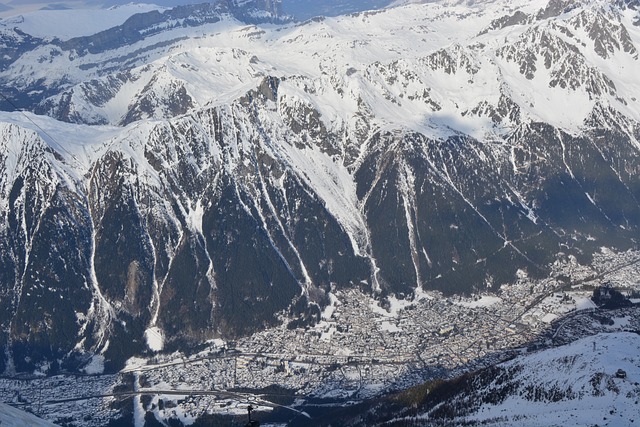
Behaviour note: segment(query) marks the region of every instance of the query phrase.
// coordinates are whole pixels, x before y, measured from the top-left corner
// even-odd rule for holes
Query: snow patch
[[[339,165],[328,155],[315,148],[311,149],[307,148],[301,150],[292,145],[284,146],[286,152],[297,172],[325,203],[325,207],[342,225],[350,238],[355,255],[366,255],[369,242],[368,230],[362,213],[358,208],[358,200],[354,178],[345,167]]]
[[[618,318],[614,318],[612,319],[614,323],[613,325],[606,325],[607,329],[616,330],[621,330],[629,327],[630,325],[630,317],[626,316],[627,317]]]
[[[453,303],[457,305],[462,306],[469,308],[474,308],[489,307],[495,304],[502,302],[502,300],[500,297],[488,295],[483,295],[478,299],[466,301],[458,301]]]
[[[387,299],[389,306],[388,310],[380,306],[378,302],[374,301],[370,305],[373,312],[387,318],[397,318],[400,312],[408,307],[413,305],[413,302],[408,300],[403,299],[399,299],[394,296],[388,296]]]
[[[332,317],[336,309],[336,306],[339,305],[339,301],[335,295],[330,292],[329,291],[328,295],[330,302],[324,309],[320,317],[324,320],[330,320]]]
[[[588,297],[584,296],[582,297],[576,297],[575,300],[575,306],[576,310],[584,310],[597,308],[596,304]]]
[[[147,345],[149,349],[155,352],[161,351],[164,347],[164,339],[162,331],[159,327],[155,326],[148,328],[145,332],[145,337]]]
[[[402,332],[402,329],[395,324],[392,323],[388,321],[382,321],[380,325],[382,331],[387,331],[385,332],[393,333]]]
[[[89,362],[83,369],[84,372],[89,375],[96,375],[104,373],[104,365],[105,359],[103,355],[94,355]]]
[[[204,212],[204,209],[200,200],[198,200],[194,208],[190,210],[187,217],[188,225],[191,230],[202,234],[202,228]]]

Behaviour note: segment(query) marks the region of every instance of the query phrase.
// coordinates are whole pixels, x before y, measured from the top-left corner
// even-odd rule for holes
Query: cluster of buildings
[[[139,414],[149,410],[160,411],[162,417],[185,416],[193,418],[204,412],[236,413],[245,411],[243,401],[268,402],[271,396],[286,397],[300,407],[309,399],[337,402],[346,400],[355,401],[406,388],[433,378],[454,375],[493,364],[514,354],[560,344],[597,332],[630,329],[640,331],[640,310],[637,306],[608,312],[596,309],[590,301],[591,292],[605,279],[625,292],[639,291],[636,279],[640,272],[640,253],[605,254],[595,258],[593,267],[586,268],[570,260],[556,264],[554,274],[546,280],[530,280],[523,271],[516,282],[502,287],[499,294],[476,295],[470,298],[422,292],[417,293],[411,301],[392,298],[377,300],[357,289],[333,289],[331,297],[332,304],[325,309],[321,323],[306,328],[288,329],[285,324],[233,342],[213,343],[209,349],[194,355],[158,354],[144,364],[117,375],[87,376],[61,376],[31,379],[0,379],[0,400],[25,407],[54,421],[61,416],[84,417],[84,425],[98,425],[120,410],[119,402],[131,397]],[[50,395],[67,402],[52,404]]]

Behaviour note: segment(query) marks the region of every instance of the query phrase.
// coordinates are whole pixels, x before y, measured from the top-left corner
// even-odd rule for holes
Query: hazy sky
[[[6,17],[45,8],[48,9],[63,9],[86,8],[102,8],[131,3],[150,3],[162,6],[171,6],[204,2],[207,0],[69,0],[55,1],[37,0],[0,0],[0,17]]]

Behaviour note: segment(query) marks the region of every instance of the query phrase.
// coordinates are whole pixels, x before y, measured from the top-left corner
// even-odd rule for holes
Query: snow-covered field
[[[640,395],[640,334],[628,332],[604,333],[585,338],[564,346],[517,358],[501,366],[507,369],[520,368],[519,372],[512,380],[518,387],[516,393],[498,405],[485,404],[466,420],[493,426],[509,426],[514,424],[533,427],[554,426],[631,426],[640,421],[640,410],[637,403]],[[558,397],[538,399],[526,397],[527,387],[537,387],[547,390],[558,390]],[[504,419],[496,423],[490,420]]]
[[[0,402],[0,426],[5,427],[54,427],[55,424],[37,417],[34,415],[23,411]]]

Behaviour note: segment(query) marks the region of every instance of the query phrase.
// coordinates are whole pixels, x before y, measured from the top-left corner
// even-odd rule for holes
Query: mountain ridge
[[[129,356],[154,353],[146,341],[147,331],[159,331],[166,349],[195,346],[209,339],[241,337],[283,322],[295,327],[317,323],[334,287],[357,287],[375,295],[409,297],[426,289],[450,294],[497,290],[523,270],[532,277],[546,277],[554,260],[574,257],[584,264],[602,247],[624,250],[637,247],[637,231],[640,226],[639,137],[640,110],[634,72],[640,32],[633,24],[637,12],[630,7],[604,8],[602,2],[540,2],[468,4],[421,3],[369,13],[284,24],[244,22],[204,7],[204,17],[189,19],[190,7],[144,15],[153,22],[147,37],[128,39],[132,44],[91,50],[84,38],[64,47],[27,38],[0,74],[0,81],[22,98],[15,102],[52,118],[22,112],[2,113],[3,153],[0,158],[0,258],[4,311],[0,344],[6,351],[0,367],[28,371],[58,359],[71,370],[82,368],[94,354],[105,355],[107,370],[118,370]],[[159,16],[177,14],[193,24],[156,26]]]

